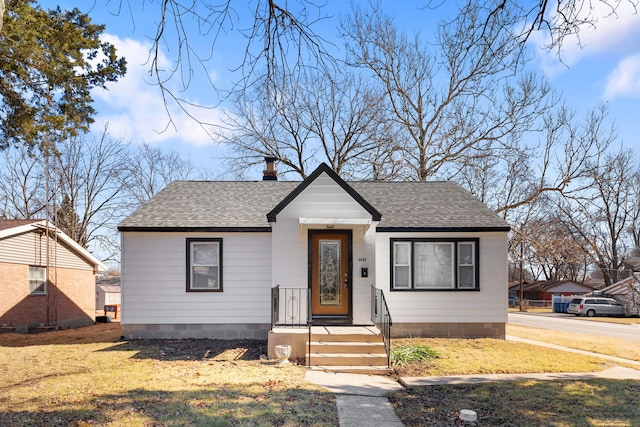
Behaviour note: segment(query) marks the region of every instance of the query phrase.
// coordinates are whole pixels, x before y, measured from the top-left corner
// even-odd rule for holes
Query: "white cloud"
[[[640,97],[640,52],[623,59],[612,72],[608,76],[604,95],[606,99],[611,99],[617,96],[636,97]]]
[[[186,144],[203,145],[211,143],[211,138],[191,115],[208,123],[220,122],[222,111],[215,109],[189,107],[189,114],[180,109],[171,99],[168,113],[159,87],[153,84],[155,77],[150,75],[149,50],[151,45],[136,40],[120,38],[114,35],[104,34],[103,39],[115,45],[119,56],[124,56],[127,61],[127,72],[124,78],[107,86],[108,90],[96,89],[93,93],[95,99],[102,103],[96,105],[98,112],[96,119],[96,127],[100,129],[108,122],[110,134],[139,142],[158,143],[169,140],[180,140]],[[160,69],[168,69],[172,64],[162,53],[158,59]],[[189,100],[193,104],[198,105],[207,101]]]
[[[578,36],[573,35],[564,38],[561,54],[562,63],[558,58],[556,52],[547,52],[539,48],[549,42],[548,34],[539,32],[532,36],[531,41],[537,46],[542,68],[548,75],[555,75],[578,63],[585,58],[593,55],[613,53],[618,54],[626,54],[637,49],[637,41],[640,36],[640,11],[636,11],[630,2],[624,1],[617,3],[618,7],[614,15],[606,2],[596,1],[585,5],[585,17],[587,12],[591,12],[597,19],[596,26],[582,25]],[[555,2],[550,5],[549,10],[555,10]]]

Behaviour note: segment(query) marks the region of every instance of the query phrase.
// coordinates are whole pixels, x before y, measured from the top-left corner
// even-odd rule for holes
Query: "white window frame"
[[[47,268],[42,266],[29,266],[28,281],[28,289],[30,295],[46,295],[47,289]],[[43,277],[36,278],[32,275],[37,271],[42,273],[38,275]],[[34,282],[39,283],[35,287],[33,282]],[[36,290],[41,287],[42,287],[42,290]]]
[[[223,292],[222,275],[222,238],[188,238],[186,241],[186,264],[187,268],[186,277],[186,292]],[[207,269],[216,268],[215,282],[213,286],[194,286],[194,268],[198,267]],[[210,246],[208,245],[216,246],[217,259],[207,260],[211,263],[203,263],[195,264],[195,251],[198,246]]]
[[[457,284],[459,289],[476,289],[476,248],[477,244],[472,241],[458,241],[457,244],[457,248],[458,258],[457,263],[458,277]],[[460,278],[462,275],[460,272],[463,267],[471,267],[473,271],[472,277],[472,281],[471,286],[466,286],[461,284]],[[461,258],[461,246],[468,245],[471,247],[471,255],[470,262],[463,262]]]
[[[412,268],[411,263],[412,257],[411,242],[402,241],[398,241],[393,243],[393,254],[392,267],[393,283],[396,284],[397,282],[397,268],[404,268],[408,267],[409,271],[407,281],[408,279],[408,283],[404,286],[396,286],[397,289],[411,289],[413,285],[412,284]],[[396,254],[397,254],[396,248],[400,246],[406,246],[408,249],[407,263],[398,263]]]

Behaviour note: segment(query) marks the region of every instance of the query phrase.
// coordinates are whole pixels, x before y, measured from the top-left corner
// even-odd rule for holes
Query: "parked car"
[[[591,317],[599,315],[622,316],[626,314],[623,306],[613,298],[594,297],[583,297],[571,299],[567,309],[567,313],[577,315],[575,316],[584,315]]]

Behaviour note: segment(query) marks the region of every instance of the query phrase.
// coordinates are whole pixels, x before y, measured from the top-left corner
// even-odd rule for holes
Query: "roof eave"
[[[391,227],[379,226],[375,228],[377,232],[448,232],[446,233],[454,232],[509,232],[512,228],[508,226],[500,227],[499,226],[493,227],[405,227],[401,226],[397,227]]]
[[[182,226],[178,227],[174,226],[123,226],[118,226],[118,231],[123,232],[200,232],[271,232],[272,230],[269,226],[233,227],[214,227],[192,226]]]
[[[277,215],[290,203],[312,183],[324,172],[367,211],[372,217],[372,221],[380,221],[382,215],[355,190],[345,181],[341,178],[325,163],[321,163],[315,171],[310,175],[267,214],[267,221],[275,224]]]

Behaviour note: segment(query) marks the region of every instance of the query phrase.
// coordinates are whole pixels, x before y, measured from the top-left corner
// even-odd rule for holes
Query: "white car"
[[[584,315],[591,317],[601,315],[618,316],[625,316],[626,314],[623,306],[614,299],[601,297],[582,297],[572,299],[569,304],[567,309],[567,313],[577,315],[575,316]]]

